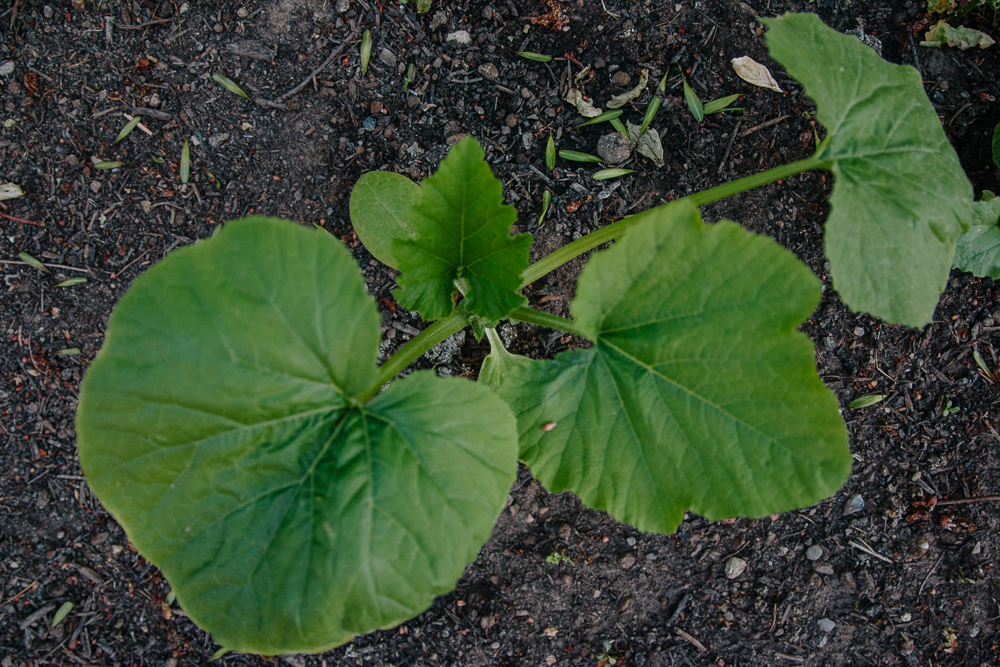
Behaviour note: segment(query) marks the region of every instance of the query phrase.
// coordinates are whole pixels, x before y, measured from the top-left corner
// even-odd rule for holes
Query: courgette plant
[[[110,317],[104,345],[83,381],[77,418],[80,461],[92,488],[144,557],[161,568],[188,616],[229,649],[265,654],[324,651],[372,629],[391,627],[425,610],[436,595],[449,591],[491,532],[522,459],[550,491],[572,490],[587,504],[646,531],[671,532],[688,508],[711,519],[763,515],[813,504],[837,491],[851,470],[851,455],[837,400],[818,378],[811,341],[796,329],[820,303],[820,281],[786,249],[729,221],[703,225],[698,206],[811,169],[832,170],[835,179],[825,240],[835,287],[849,306],[907,326],[929,323],[952,262],[956,241],[972,217],[972,189],[913,68],[888,64],[854,38],[826,28],[815,16],[790,14],[766,21],[770,51],[805,88],[827,133],[814,156],[698,193],[606,226],[529,265],[530,234],[509,235],[515,216],[475,139],[465,138],[421,186],[390,172],[367,173],[357,184],[349,205],[356,232],[374,256],[399,271],[397,302],[434,322],[379,367],[380,315],[348,250],[327,233],[276,219],[250,218],[228,224],[213,238],[176,251],[136,280]],[[478,383],[421,371],[393,379],[429,349],[470,323],[494,344]],[[571,259],[614,239],[615,245],[592,256],[580,278],[570,320],[530,308],[520,290]],[[548,360],[529,360],[506,352],[492,328],[506,318],[569,332],[591,343]]]

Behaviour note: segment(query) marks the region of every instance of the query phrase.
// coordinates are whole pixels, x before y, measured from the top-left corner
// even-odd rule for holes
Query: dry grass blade
[[[188,139],[185,139],[183,145],[180,166],[180,176],[182,184],[187,184],[190,176],[190,151]]]

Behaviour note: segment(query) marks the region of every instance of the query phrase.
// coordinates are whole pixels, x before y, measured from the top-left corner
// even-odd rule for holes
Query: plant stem
[[[984,2],[984,0],[970,0],[965,6],[948,21],[950,26],[957,27],[963,18],[973,10],[981,6]]]
[[[672,202],[636,215],[630,216],[588,234],[553,252],[528,267],[522,274],[522,287],[533,282],[578,256],[603,244],[619,237],[653,211],[670,206]],[[811,157],[755,174],[687,196],[697,207],[809,170],[819,168],[829,168],[833,162],[819,158],[822,149]]]
[[[519,307],[509,313],[510,319],[542,326],[553,329],[559,330],[592,340],[593,338],[591,334],[583,329],[575,321],[528,307]]]
[[[491,352],[508,359],[511,355],[506,349],[495,328],[485,328],[485,332],[491,346]]]
[[[369,402],[382,388],[400,372],[418,359],[426,352],[466,326],[467,322],[464,313],[453,312],[450,316],[439,320],[423,331],[401,348],[380,367],[377,375],[372,385],[355,398],[362,404]]]

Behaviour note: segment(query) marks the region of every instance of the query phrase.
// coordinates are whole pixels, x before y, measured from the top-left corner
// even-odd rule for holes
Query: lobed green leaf
[[[435,597],[449,590],[488,537],[516,473],[516,426],[509,409],[491,390],[467,381],[418,372],[392,385],[365,405],[354,399],[375,380],[380,318],[351,254],[328,233],[273,219],[252,218],[228,224],[213,238],[179,250],[138,278],[112,314],[103,348],[82,382],[77,420],[79,458],[93,492],[124,527],[132,544],[164,573],[187,615],[228,649],[263,654],[323,651],[362,633],[400,623],[425,609]]]
[[[571,310],[593,342],[593,348],[562,353],[551,361],[534,362],[512,369],[501,392],[517,413],[522,459],[551,492],[573,490],[586,503],[646,531],[673,532],[688,508],[713,520],[734,516],[759,516],[812,504],[836,491],[850,473],[851,457],[837,400],[817,376],[812,343],[794,328],[809,316],[821,298],[818,281],[800,261],[768,238],[751,234],[728,221],[704,226],[693,204],[685,200],[649,211],[614,247],[595,256],[583,270]]]
[[[993,197],[991,192],[984,191],[982,200],[973,203],[973,223],[969,231],[958,239],[954,260],[954,268],[970,272],[980,277],[989,277],[995,280],[1000,279],[1000,198]]]
[[[911,67],[888,64],[854,37],[831,30],[813,14],[786,14],[778,18],[761,20],[768,26],[767,41],[772,55],[800,82],[817,106],[817,118],[830,134],[820,157],[828,160],[835,179],[824,240],[836,290],[853,310],[867,312],[889,321],[918,327],[930,322],[951,268],[956,240],[969,226],[973,190],[926,94],[919,73]]]
[[[419,202],[409,209],[409,224],[416,234],[415,239],[395,239],[392,244],[392,253],[398,262],[401,272],[394,295],[404,307],[419,311],[427,320],[440,319],[454,310],[454,296],[460,292],[465,296],[460,307],[463,311],[487,321],[496,321],[527,301],[519,292],[522,271],[527,267],[532,237],[528,234],[510,235],[510,229],[517,217],[516,209],[503,204],[502,184],[494,176],[477,141],[470,135],[454,146],[435,174],[421,183]]]

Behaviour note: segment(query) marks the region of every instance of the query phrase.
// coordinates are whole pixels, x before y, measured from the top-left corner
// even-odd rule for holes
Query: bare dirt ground
[[[169,588],[89,492],[75,455],[73,422],[79,381],[100,347],[108,314],[133,279],[172,249],[205,237],[221,222],[251,213],[283,216],[323,227],[351,247],[382,310],[387,354],[425,325],[390,301],[395,274],[372,259],[353,234],[346,207],[352,185],[365,171],[390,168],[418,180],[430,174],[459,134],[475,134],[519,215],[519,229],[534,233],[536,257],[629,213],[812,153],[812,103],[768,56],[757,16],[815,10],[829,26],[878,37],[888,60],[916,66],[977,191],[1000,188],[987,141],[1000,117],[997,49],[965,51],[918,47],[927,20],[922,2],[758,0],[578,0],[558,3],[436,0],[429,15],[390,0],[161,1],[15,0],[0,12],[0,178],[23,186],[27,195],[0,205],[0,246],[5,289],[0,305],[0,665],[202,665],[218,647],[167,600]],[[762,519],[712,523],[691,515],[673,536],[642,534],[582,505],[572,494],[549,495],[523,468],[492,537],[453,591],[403,627],[372,633],[325,655],[275,658],[227,654],[223,664],[364,665],[532,665],[723,666],[998,665],[1000,503],[976,499],[1000,493],[1000,388],[973,361],[976,350],[992,369],[1000,364],[1000,284],[955,272],[931,325],[915,331],[849,312],[830,289],[804,329],[815,341],[821,375],[842,401],[856,464],[841,493],[815,507]],[[551,130],[562,149],[593,152],[607,125],[575,129],[580,119],[561,99],[569,78],[592,65],[589,93],[600,101],[631,87],[644,67],[657,79],[675,58],[703,100],[741,92],[743,112],[695,122],[684,106],[677,72],[656,123],[667,156],[664,168],[631,158],[636,174],[609,184],[591,180],[592,168],[562,161],[551,174],[544,168],[544,145]],[[728,217],[794,251],[829,285],[821,243],[831,175],[810,172],[705,208],[706,220]],[[210,78],[222,72],[254,97],[276,101],[322,63],[341,42],[368,27],[375,39],[369,75],[361,78],[357,44],[351,43],[287,102],[265,106],[233,96]],[[532,304],[566,315],[581,259],[527,289]],[[474,378],[487,347],[469,335],[419,364]],[[503,330],[515,352],[552,356],[575,341],[520,324]],[[769,65],[788,95],[753,88],[735,77],[728,60],[744,54]],[[981,8],[965,22],[999,39],[997,14]],[[192,142],[192,180],[182,188],[178,168],[184,138]],[[554,5],[565,11],[568,31],[533,24]],[[115,136],[138,106],[144,126],[116,145]],[[888,396],[877,406],[850,411],[849,401],[874,392]],[[739,577],[727,579],[723,563],[736,554],[749,565]],[[552,214],[538,227],[543,190],[554,193]],[[517,57],[519,49],[560,57],[545,65]],[[68,600],[75,605],[63,623],[50,627],[55,610]],[[652,84],[625,117],[640,122]],[[18,261],[25,252],[49,265],[47,274]],[[95,162],[124,161],[118,170],[97,170]],[[85,285],[55,287],[69,277],[86,277]]]

